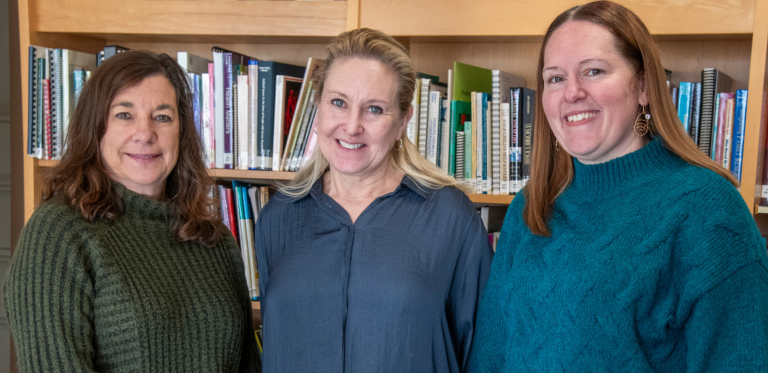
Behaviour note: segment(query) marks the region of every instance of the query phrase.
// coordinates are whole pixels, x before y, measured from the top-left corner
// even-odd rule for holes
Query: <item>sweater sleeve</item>
[[[763,260],[748,264],[729,276],[724,281],[701,297],[692,308],[683,330],[687,351],[687,372],[754,372],[763,371],[768,368],[768,271]]]
[[[41,206],[23,230],[8,272],[3,291],[6,310],[15,343],[20,372],[94,372],[93,319],[93,305],[94,289],[93,280],[89,272],[91,262],[87,255],[85,242],[80,237],[81,233],[70,211]]]
[[[461,249],[452,282],[449,295],[450,321],[450,328],[453,335],[454,347],[459,365],[462,371],[466,370],[474,335],[477,309],[490,272],[491,261],[493,253],[489,243],[487,234],[478,214],[471,211],[472,220],[466,224],[469,228]]]

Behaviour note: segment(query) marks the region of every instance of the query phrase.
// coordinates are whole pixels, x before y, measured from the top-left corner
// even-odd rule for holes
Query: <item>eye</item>
[[[329,102],[331,102],[331,104],[337,107],[343,107],[344,105],[344,101],[340,99],[333,99]]]
[[[370,106],[369,108],[368,106],[368,111],[375,114],[381,114],[384,112],[382,108],[378,106]]]
[[[154,119],[161,122],[172,122],[172,118],[170,116],[166,115],[159,115]]]
[[[546,81],[551,84],[558,83],[563,81],[563,78],[559,76],[553,76]]]
[[[587,75],[598,75],[603,73],[604,72],[600,69],[589,69],[587,73]]]
[[[124,112],[120,112],[115,115],[116,118],[124,120],[128,120],[131,119],[131,115],[128,113]]]

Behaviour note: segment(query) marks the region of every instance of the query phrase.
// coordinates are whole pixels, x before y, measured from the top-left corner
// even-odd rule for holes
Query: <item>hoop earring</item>
[[[639,137],[644,137],[648,132],[650,128],[650,122],[651,114],[645,112],[645,106],[642,106],[642,110],[636,119],[634,126],[634,130],[635,134]]]
[[[393,147],[394,150],[397,151],[401,150],[403,146],[403,144],[402,139],[398,139],[399,143],[399,147]]]
[[[559,144],[558,140],[555,140],[555,151],[558,152],[560,151]]]

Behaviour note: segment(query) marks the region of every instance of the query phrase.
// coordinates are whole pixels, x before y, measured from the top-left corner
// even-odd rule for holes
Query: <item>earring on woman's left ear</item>
[[[642,106],[642,112],[638,115],[634,124],[634,131],[637,136],[641,137],[645,136],[648,132],[650,127],[649,122],[651,117],[651,113],[646,113],[645,106]]]

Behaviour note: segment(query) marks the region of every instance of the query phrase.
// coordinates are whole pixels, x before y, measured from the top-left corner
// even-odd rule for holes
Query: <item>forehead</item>
[[[616,40],[609,30],[599,25],[585,21],[568,21],[553,32],[546,46],[544,56],[545,67],[552,64],[561,64],[568,61],[582,61],[588,59],[607,59],[622,58],[616,47]]]
[[[359,89],[364,88],[370,90],[389,92],[396,91],[398,80],[394,71],[384,64],[377,60],[357,57],[336,60],[330,67],[326,75],[325,84],[326,88],[333,89]]]
[[[114,97],[113,102],[118,100],[129,99],[139,100],[143,101],[148,100],[164,100],[175,102],[176,94],[174,88],[170,82],[166,77],[156,75],[147,77],[136,84],[126,86],[117,91]]]

